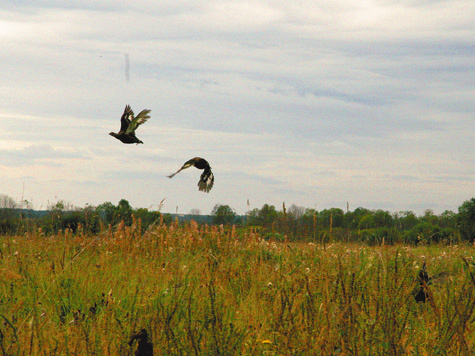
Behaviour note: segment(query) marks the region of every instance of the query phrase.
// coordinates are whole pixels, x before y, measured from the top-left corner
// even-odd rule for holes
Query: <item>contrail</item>
[[[125,53],[125,77],[127,82],[130,82],[130,62],[129,53]]]

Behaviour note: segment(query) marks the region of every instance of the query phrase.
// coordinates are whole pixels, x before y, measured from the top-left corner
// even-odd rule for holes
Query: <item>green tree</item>
[[[306,209],[303,216],[299,219],[303,232],[303,237],[311,238],[315,238],[316,234],[319,229],[318,214],[320,213],[314,209]]]
[[[15,210],[18,206],[14,199],[4,194],[0,194],[0,233],[4,234],[5,233],[12,233],[15,231],[17,223],[16,218]]]
[[[213,223],[216,224],[224,224],[229,225],[234,223],[236,218],[236,213],[232,208],[227,205],[222,205],[216,204],[211,213]]]
[[[376,227],[375,218],[373,213],[370,213],[360,218],[358,225],[358,229],[364,230],[365,229],[372,229]]]
[[[304,214],[301,219],[304,225],[305,224],[307,226],[311,226],[317,228],[318,226],[318,211],[314,209],[309,208],[305,210]]]
[[[440,226],[445,228],[449,227],[451,228],[455,228],[457,224],[457,214],[452,211],[446,210],[441,214],[439,218],[440,222]]]
[[[116,223],[112,220],[114,220],[115,213],[117,209],[115,205],[114,205],[110,202],[104,202],[96,207],[96,212],[98,212],[100,217],[104,221],[108,224],[113,224]]]
[[[398,222],[398,227],[402,230],[409,230],[415,226],[419,223],[419,221],[415,214],[411,211],[402,211],[395,215]]]
[[[458,209],[459,213],[458,214],[458,220],[460,228],[460,232],[463,238],[470,241],[472,244],[475,240],[475,198],[464,202]]]
[[[108,224],[115,225],[121,222],[123,220],[129,226],[132,222],[132,215],[134,212],[128,201],[124,199],[121,199],[116,207],[110,202],[106,202],[99,205],[96,209],[102,219]]]
[[[424,211],[424,215],[420,218],[421,222],[427,222],[433,225],[438,225],[439,223],[439,218],[434,214],[433,210],[429,209],[427,209]]]
[[[128,201],[124,199],[121,199],[118,204],[116,212],[116,215],[119,222],[123,220],[123,221],[128,225],[132,224],[132,218],[133,210]]]
[[[374,214],[374,219],[376,227],[392,227],[394,221],[392,216],[389,212],[379,209]]]
[[[270,226],[276,221],[278,217],[278,213],[273,205],[264,204],[260,211],[258,215],[260,220],[262,221],[263,226]]]
[[[346,221],[350,228],[354,229],[358,227],[362,218],[368,215],[371,215],[372,213],[369,209],[358,207],[353,212],[349,212],[345,214]]]
[[[277,221],[279,215],[274,206],[272,205],[264,204],[261,209],[254,209],[246,214],[248,215],[247,220],[247,224],[251,226],[255,226],[270,227],[273,223]]]
[[[136,219],[140,219],[142,227],[145,228],[149,227],[151,224],[155,223],[160,220],[161,213],[158,211],[150,211],[146,208],[139,208],[135,210],[134,209],[133,213]]]
[[[342,209],[337,208],[333,208],[329,209],[325,209],[319,213],[322,224],[325,228],[329,228],[331,225],[334,229],[335,228],[343,227],[344,215],[344,213]]]

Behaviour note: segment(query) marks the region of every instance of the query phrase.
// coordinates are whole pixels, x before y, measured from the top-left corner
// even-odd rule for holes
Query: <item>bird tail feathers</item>
[[[199,190],[208,193],[212,188],[214,184],[214,176],[211,170],[204,170],[206,171],[201,175],[200,180],[198,183]]]

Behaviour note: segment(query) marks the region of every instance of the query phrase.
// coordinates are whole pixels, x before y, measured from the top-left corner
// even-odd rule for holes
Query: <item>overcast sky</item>
[[[163,212],[189,213],[194,208],[207,215],[216,204],[227,204],[241,214],[267,203],[282,209],[282,203],[320,210],[331,207],[382,209],[393,212],[410,210],[420,214],[427,208],[437,213],[458,208],[463,202],[475,196],[475,1],[462,0],[349,0],[239,1],[203,0],[147,1],[143,0],[101,1],[24,0],[0,2],[0,118],[3,128],[0,132],[0,194],[30,201],[37,210],[61,200],[80,207],[125,199],[134,207],[155,208],[164,197]],[[135,132],[144,145],[126,145],[107,134],[119,130],[121,116],[127,103],[137,113],[146,108],[151,110],[151,118]],[[176,171],[184,162],[196,155],[208,159],[215,175],[215,185],[209,194],[198,191],[197,185],[201,171],[191,167],[169,180],[166,175]],[[127,74],[126,57],[131,63]]]

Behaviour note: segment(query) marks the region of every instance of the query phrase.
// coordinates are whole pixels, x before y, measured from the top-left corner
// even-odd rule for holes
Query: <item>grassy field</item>
[[[68,233],[47,237],[39,231],[34,235],[0,237],[0,355],[133,355],[137,342],[128,343],[132,334],[146,328],[151,338],[155,355],[467,355],[475,353],[474,312],[475,305],[474,250],[472,246],[440,246],[416,247],[394,246],[369,247],[353,244],[276,243],[264,240],[257,233],[197,225],[193,222],[185,226],[158,224],[143,233],[137,223],[130,227],[120,225],[93,236]],[[430,274],[446,271],[450,276],[428,287],[429,302],[416,304],[412,292],[418,285],[416,277],[424,261]]]

